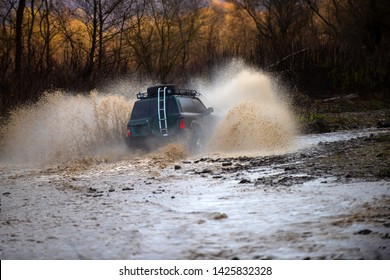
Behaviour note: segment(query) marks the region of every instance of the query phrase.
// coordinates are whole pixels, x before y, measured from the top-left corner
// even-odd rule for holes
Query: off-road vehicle
[[[196,90],[184,89],[178,89],[173,85],[168,84],[149,87],[146,92],[137,94],[137,100],[133,107],[130,119],[127,126],[126,144],[131,148],[138,148],[150,150],[172,141],[182,141],[189,147],[192,152],[200,152],[211,130],[214,120],[212,113],[214,111],[212,107],[207,108],[199,98],[200,94]]]

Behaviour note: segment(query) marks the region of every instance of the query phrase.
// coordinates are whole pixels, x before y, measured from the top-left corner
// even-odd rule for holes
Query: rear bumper
[[[126,144],[130,149],[134,149],[153,150],[163,146],[170,143],[180,141],[187,141],[187,136],[186,138],[187,133],[184,130],[180,133],[176,133],[175,135],[161,136],[150,135],[148,136],[134,136],[126,137],[125,140]]]

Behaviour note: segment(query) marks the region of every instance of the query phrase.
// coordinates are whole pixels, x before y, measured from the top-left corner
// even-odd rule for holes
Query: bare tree
[[[328,35],[352,46],[360,47],[363,46],[370,52],[380,47],[386,32],[385,30],[389,30],[390,18],[390,5],[388,1],[384,0],[330,0],[326,1],[322,0],[304,0],[308,6],[329,29]]]
[[[0,16],[1,20],[0,39],[0,82],[4,82],[8,75],[7,75],[10,70],[11,72],[14,66],[12,64],[12,54],[11,54],[14,50],[14,45],[15,39],[14,30],[10,27],[12,23],[12,12],[15,8],[18,0],[12,0],[7,3],[5,1],[0,3]]]
[[[126,31],[130,28],[132,20],[137,13],[137,0],[124,0],[113,12],[113,25],[115,29],[112,35],[113,39],[113,64],[116,71],[121,73],[125,73],[129,65],[129,56],[130,56],[128,44],[125,43],[125,37]]]
[[[302,43],[304,39],[303,33],[309,22],[310,18],[310,14],[302,1],[298,0],[230,0],[229,2],[233,3],[239,8],[244,10],[254,22],[256,26],[258,34],[258,55],[263,57],[263,63],[267,65],[288,55],[297,51],[297,48],[302,48]]]
[[[133,50],[136,63],[136,70],[143,68],[147,75],[154,75],[154,64],[153,60],[154,54],[154,44],[153,40],[154,30],[154,26],[150,24],[150,18],[147,9],[149,6],[150,0],[136,0],[135,3],[135,14],[127,24],[128,32],[126,32],[126,42],[131,48]]]
[[[50,73],[52,65],[51,56],[51,51],[52,51],[50,43],[51,43],[51,25],[50,16],[52,5],[52,1],[44,0],[45,11],[44,14],[44,24],[42,32],[45,44],[44,46],[46,62],[46,71]]]
[[[115,24],[117,20],[113,15],[115,15],[115,11],[122,4],[124,0],[117,0],[113,1],[105,0],[76,0],[79,7],[84,13],[80,16],[86,20],[86,25],[89,30],[90,41],[90,45],[88,53],[88,58],[86,63],[84,76],[89,77],[92,73],[96,64],[98,73],[102,68],[102,64],[105,56],[105,42],[112,38],[111,29]],[[108,36],[107,40],[106,34]]]
[[[23,26],[24,12],[26,4],[26,0],[20,0],[19,3],[17,10],[16,20],[15,35],[15,68],[14,70],[16,74],[20,73],[23,53],[23,36],[22,32],[23,30]]]
[[[81,35],[73,28],[71,23],[75,20],[75,13],[72,9],[61,2],[56,4],[53,8],[53,12],[57,21],[59,31],[61,34],[62,40],[61,44],[63,53],[63,67],[68,69],[72,71],[76,71],[80,69],[83,62],[82,47],[79,38]]]
[[[84,21],[89,32],[90,45],[88,49],[88,53],[85,65],[84,70],[83,76],[87,78],[91,75],[95,64],[95,56],[97,44],[98,24],[98,0],[76,0],[79,9],[80,9],[84,12],[75,14],[81,19],[79,20]]]
[[[134,50],[138,64],[144,68],[149,75],[156,76],[162,82],[166,82],[173,70],[178,64],[182,66],[188,61],[189,49],[190,45],[196,37],[200,28],[204,23],[201,15],[202,1],[196,0],[185,1],[173,0],[162,1],[148,0],[138,1],[138,5],[142,5],[145,9],[139,9],[134,19],[132,28],[128,38],[128,42]]]

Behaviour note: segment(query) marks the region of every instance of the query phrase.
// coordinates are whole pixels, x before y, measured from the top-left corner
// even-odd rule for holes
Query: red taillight
[[[185,127],[185,123],[183,119],[179,119],[179,125],[180,129],[184,129]]]
[[[127,136],[130,137],[131,135],[131,131],[129,126],[127,129]]]

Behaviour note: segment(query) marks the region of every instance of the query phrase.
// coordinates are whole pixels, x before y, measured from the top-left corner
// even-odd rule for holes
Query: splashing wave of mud
[[[96,92],[92,92],[89,96],[71,95],[58,91],[44,94],[42,98],[35,104],[18,108],[12,112],[6,125],[1,128],[2,140],[0,160],[13,163],[38,165],[63,162],[80,159],[86,156],[95,156],[100,153],[104,153],[110,147],[114,146],[122,141],[125,134],[126,124],[133,102],[127,100],[122,96],[109,95],[100,97]]]
[[[270,77],[258,71],[245,66],[241,61],[235,61],[226,68],[217,78],[213,86],[206,86],[202,91],[207,93],[207,98],[215,108],[217,114],[220,114],[221,119],[211,140],[210,147],[211,151],[216,152],[249,154],[271,154],[284,152],[291,147],[293,137],[297,134],[297,128],[295,116],[293,114],[287,98],[284,94],[280,86],[276,85]]]
[[[188,153],[186,150],[185,146],[181,143],[173,143],[165,146],[161,148],[146,155],[146,156],[153,161],[149,164],[155,165],[157,164],[160,168],[164,168],[169,164],[171,164],[179,160],[185,159],[188,155]]]

